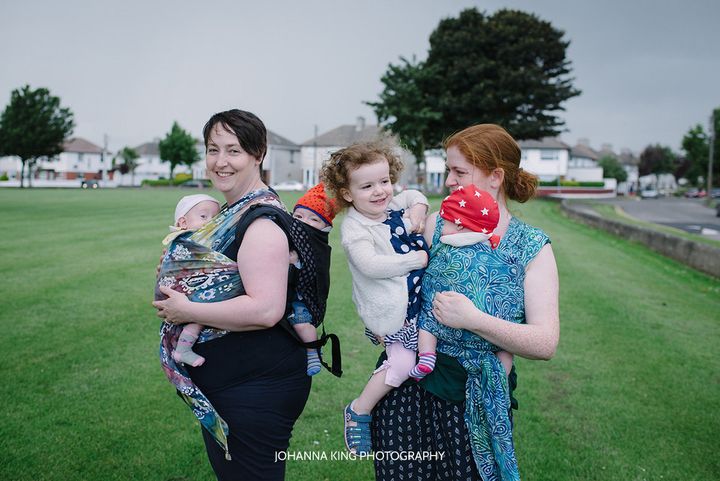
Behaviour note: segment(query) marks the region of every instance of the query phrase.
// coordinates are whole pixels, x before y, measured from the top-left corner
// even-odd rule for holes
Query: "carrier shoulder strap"
[[[322,327],[322,332],[318,340],[307,343],[301,340],[287,319],[292,308],[291,303],[298,287],[298,283],[301,276],[307,277],[314,275],[314,268],[306,268],[301,272],[288,264],[289,268],[285,313],[279,323],[295,340],[306,348],[318,349],[322,365],[338,378],[342,376],[342,366],[340,342],[336,334],[326,334],[323,321],[325,310],[325,297],[319,304],[308,296],[308,309],[313,317]],[[285,211],[275,206],[264,204],[257,204],[250,207],[237,224],[236,235],[236,242],[239,247],[249,226],[259,218],[266,218],[271,220],[280,227],[287,237],[290,249],[298,251],[301,246],[304,253],[298,252],[305,264],[312,261],[311,256],[307,254],[307,242],[299,238],[304,230],[293,225],[300,221],[294,221],[291,215]],[[331,345],[331,363],[327,364],[323,358],[320,348],[325,346],[329,341]]]

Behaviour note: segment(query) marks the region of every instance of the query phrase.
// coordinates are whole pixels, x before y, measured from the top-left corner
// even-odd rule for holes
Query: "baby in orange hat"
[[[460,187],[445,198],[441,204],[440,216],[445,220],[439,242],[455,247],[463,247],[478,244],[483,244],[495,250],[501,239],[494,233],[499,221],[499,211],[497,203],[491,194],[471,184],[465,187]],[[423,328],[423,322],[418,322],[418,350],[419,360],[417,364],[410,372],[410,376],[418,381],[434,370],[436,355],[436,348],[437,340],[434,335]],[[512,365],[512,354],[500,350],[497,355],[508,373]]]
[[[324,233],[324,239],[327,243],[327,234],[332,228],[332,222],[337,211],[335,200],[327,196],[323,184],[319,183],[307,191],[297,202],[293,210],[293,217],[299,220],[319,233]],[[297,294],[291,302],[292,312],[288,319],[301,340],[307,343],[317,340],[316,326],[323,320],[319,319],[314,323],[311,315],[303,301]],[[315,257],[315,267],[318,272],[318,277],[325,280],[327,285],[320,289],[322,294],[326,297],[329,290],[329,271],[330,261],[328,249],[322,258]],[[308,360],[307,369],[307,375],[312,376],[318,373],[321,369],[320,357],[317,349],[307,348],[307,355]],[[296,251],[291,251],[290,258],[290,263],[300,268]]]

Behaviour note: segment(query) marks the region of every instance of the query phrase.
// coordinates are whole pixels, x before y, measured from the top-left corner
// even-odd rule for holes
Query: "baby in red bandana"
[[[494,233],[499,221],[499,211],[497,203],[491,194],[471,184],[465,187],[460,187],[443,200],[439,214],[445,221],[439,242],[456,247],[462,247],[482,243],[496,249],[500,241],[500,237]],[[418,347],[419,359],[418,363],[410,372],[410,376],[418,381],[434,370],[436,358],[436,349],[437,339],[429,332],[418,328]],[[497,355],[508,373],[512,365],[512,354],[500,350]]]
[[[458,247],[470,245],[483,242],[495,249],[499,243],[500,239],[494,232],[499,222],[499,211],[497,202],[488,192],[478,189],[472,184],[466,187],[460,187],[442,201],[440,215],[445,221],[440,242]]]

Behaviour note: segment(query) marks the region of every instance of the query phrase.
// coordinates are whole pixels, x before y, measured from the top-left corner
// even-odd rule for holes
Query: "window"
[[[541,160],[546,161],[552,161],[559,160],[559,151],[555,150],[548,150],[544,149],[542,150],[541,151]]]

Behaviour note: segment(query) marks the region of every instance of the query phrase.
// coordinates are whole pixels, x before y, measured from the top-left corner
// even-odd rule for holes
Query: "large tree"
[[[441,114],[433,109],[427,99],[422,87],[427,81],[422,78],[429,73],[413,57],[412,62],[401,56],[399,65],[390,64],[387,71],[380,80],[385,86],[378,102],[365,102],[374,109],[380,124],[387,126],[389,130],[399,137],[404,147],[412,153],[420,164],[424,164],[424,153],[427,147],[427,139],[432,138],[432,133],[428,130],[430,123],[441,119]]]
[[[72,112],[67,108],[60,107],[60,98],[52,95],[47,88],[32,89],[27,85],[20,89],[12,90],[10,102],[0,117],[0,155],[20,157],[21,163],[20,187],[24,187],[25,167],[28,166],[28,177],[35,162],[41,158],[51,159],[62,152],[64,142],[72,133],[75,125]]]
[[[415,64],[402,59],[400,65],[390,65],[382,80],[385,87],[378,102],[371,103],[381,123],[399,136],[408,145],[423,143],[425,147],[437,147],[448,134],[476,123],[496,123],[506,127],[518,140],[558,135],[565,123],[556,113],[563,110],[563,102],[581,93],[572,86],[570,63],[565,57],[569,41],[562,40],[564,33],[532,14],[513,10],[500,10],[489,16],[473,8],[465,10],[457,17],[442,20],[430,37],[430,48],[426,61]],[[411,127],[402,125],[413,112],[421,112]]]
[[[606,155],[598,160],[598,165],[603,168],[603,176],[606,178],[614,178],[619,182],[623,182],[627,180],[627,173],[620,163],[617,158],[611,155]]]
[[[642,176],[652,174],[673,173],[677,167],[676,162],[676,156],[669,147],[658,144],[647,146],[640,155],[639,174]]]
[[[180,127],[178,123],[174,122],[170,132],[159,143],[159,151],[161,160],[170,162],[170,179],[172,179],[174,170],[177,165],[185,165],[190,166],[200,159],[196,146],[196,141],[190,134]]]

